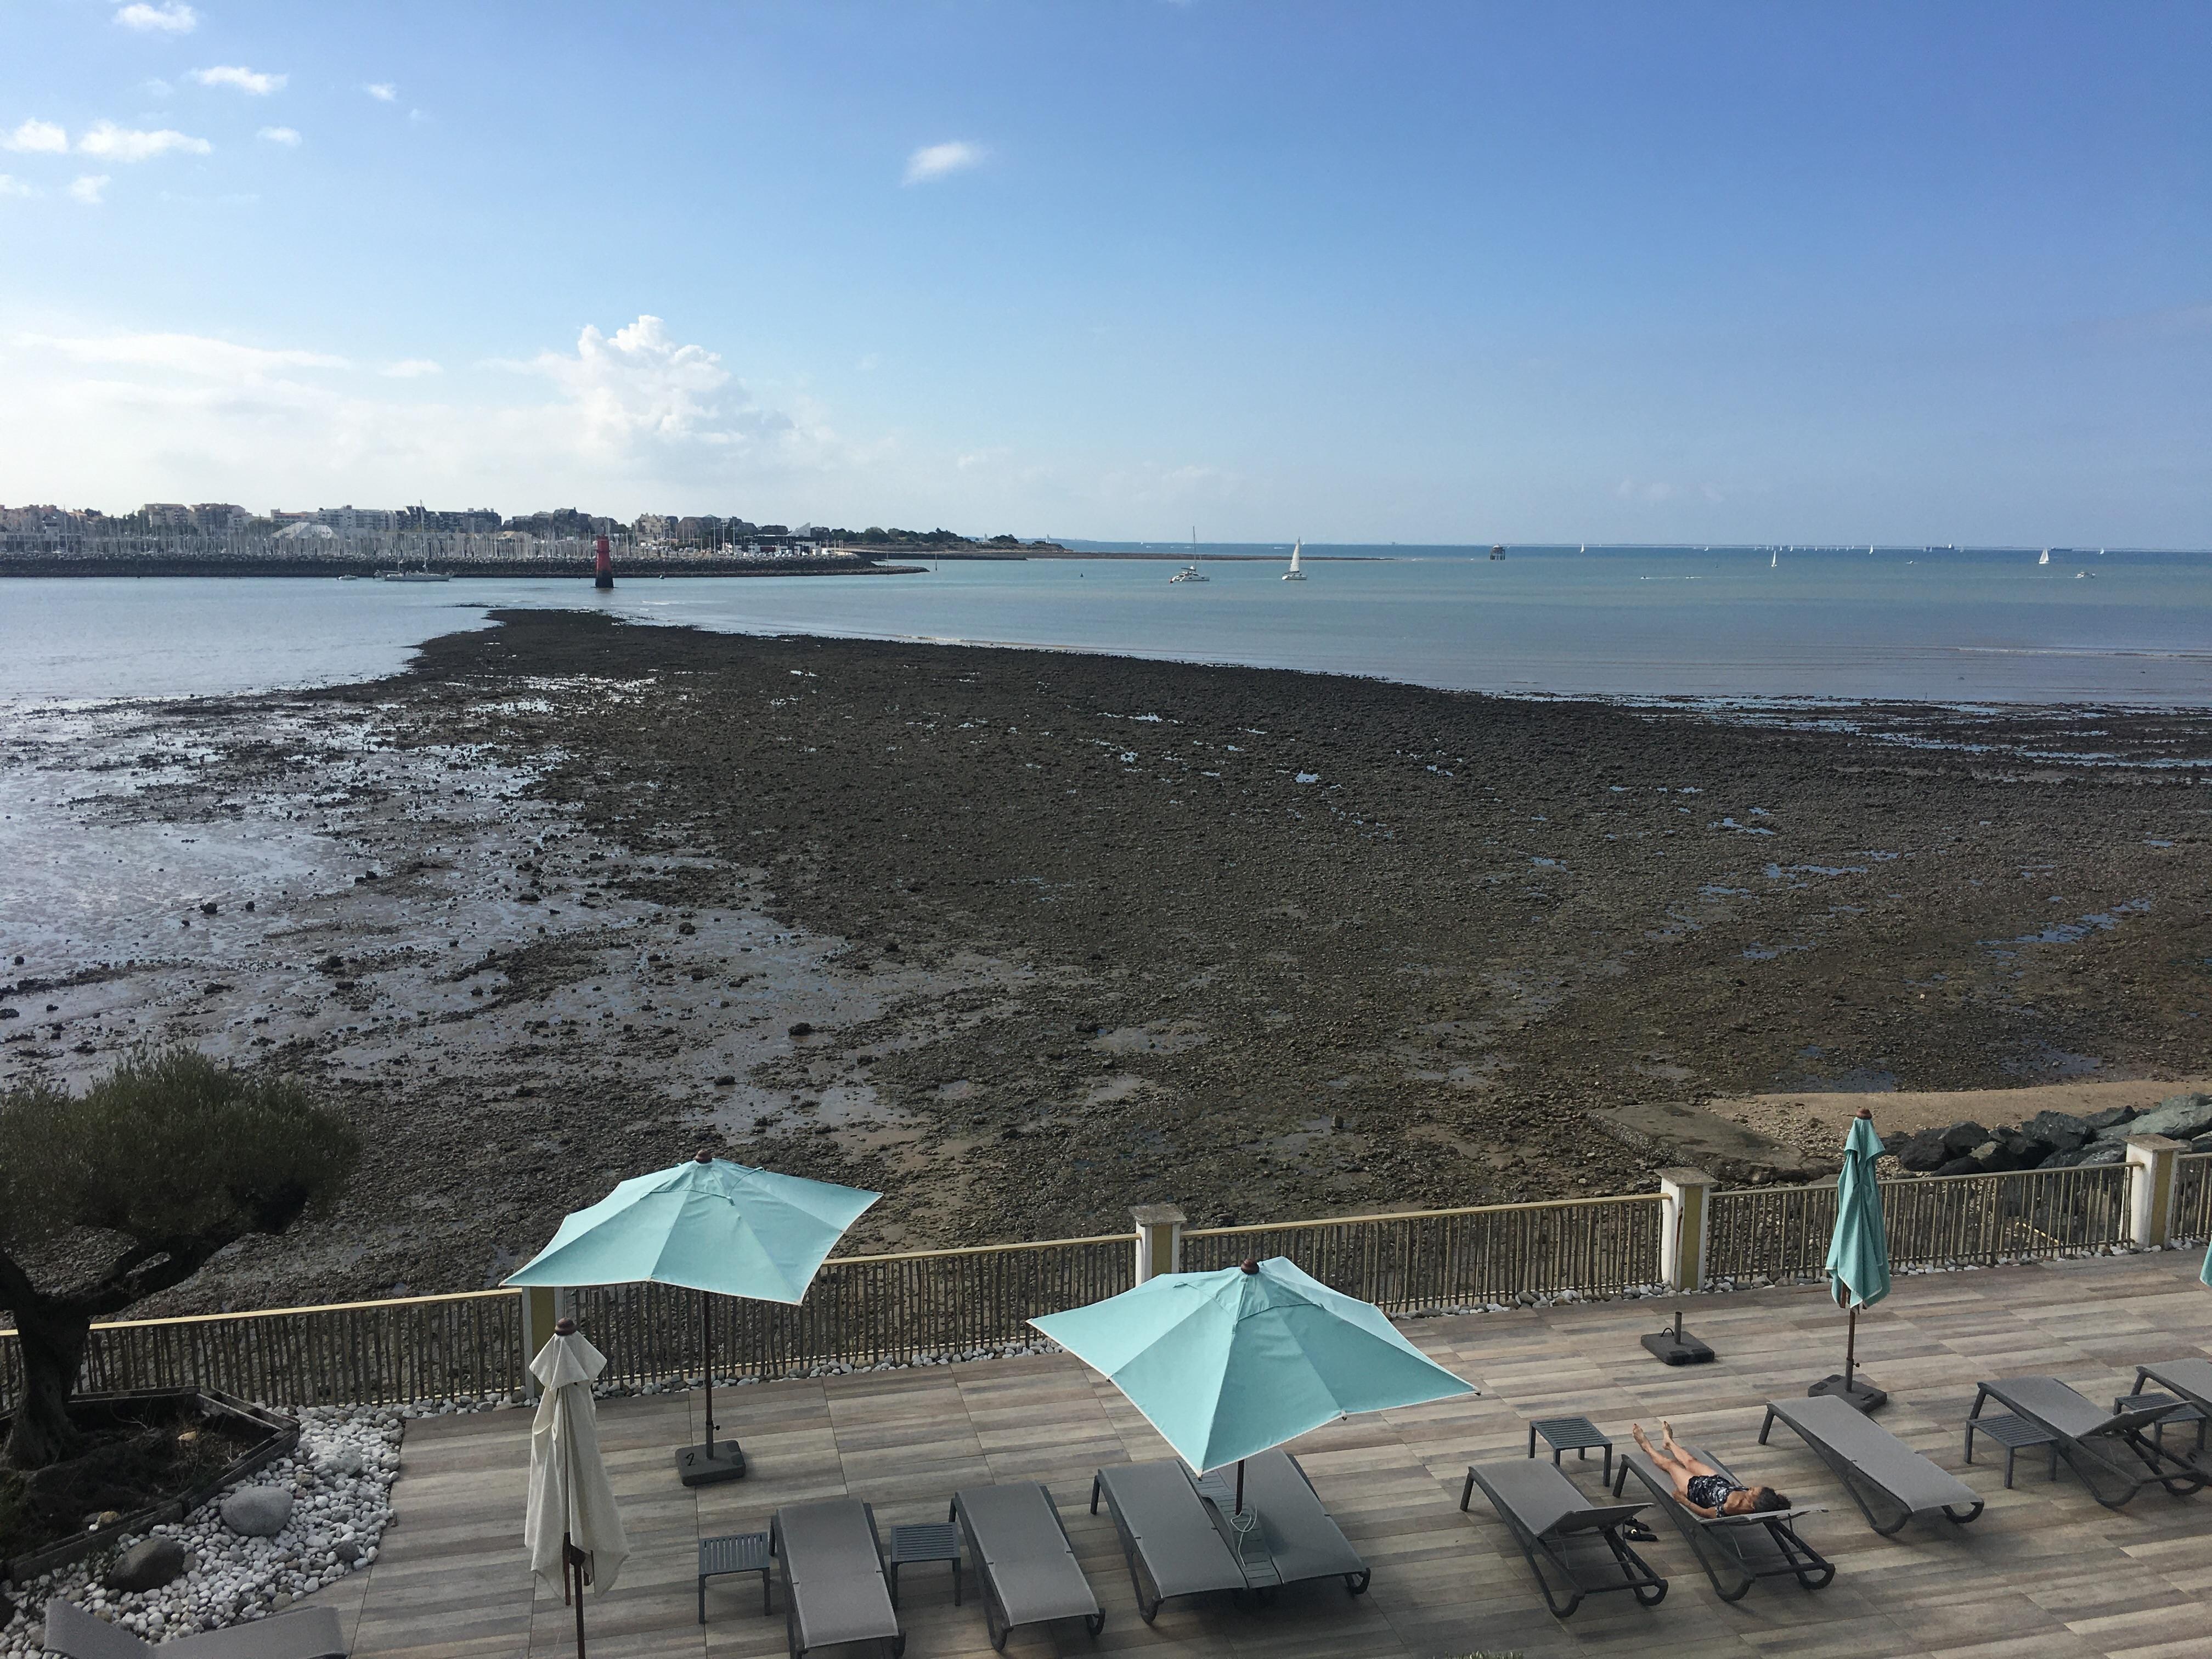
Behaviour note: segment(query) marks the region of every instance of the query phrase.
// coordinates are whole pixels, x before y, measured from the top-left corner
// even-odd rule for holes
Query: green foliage
[[[77,1097],[49,1085],[33,1085],[0,1096],[0,1251],[13,1251],[76,1227],[106,1229],[149,1245],[241,1237],[251,1232],[280,1231],[301,1213],[324,1210],[337,1196],[359,1154],[358,1139],[342,1118],[319,1105],[297,1079],[236,1072],[188,1048],[137,1052]]]

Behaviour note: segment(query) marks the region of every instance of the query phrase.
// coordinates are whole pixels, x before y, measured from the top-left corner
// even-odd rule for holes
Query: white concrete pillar
[[[2171,1236],[2179,1170],[2178,1155],[2188,1150],[2187,1144],[2163,1135],[2148,1134],[2128,1137],[2125,1143],[2129,1180],[2129,1239],[2138,1249],[2164,1248]]]
[[[1135,1224],[1135,1283],[1141,1284],[1159,1274],[1182,1272],[1182,1232],[1188,1220],[1183,1212],[1171,1205],[1149,1205],[1133,1207],[1132,1213]]]
[[[1660,1280],[1672,1291],[1699,1291],[1706,1276],[1711,1195],[1717,1183],[1712,1176],[1694,1168],[1677,1168],[1661,1170],[1662,1225],[1660,1245]]]

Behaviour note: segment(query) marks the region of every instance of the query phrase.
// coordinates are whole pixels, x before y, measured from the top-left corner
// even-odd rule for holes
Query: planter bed
[[[95,1434],[137,1425],[149,1431],[189,1419],[194,1427],[216,1430],[239,1453],[216,1464],[197,1462],[185,1482],[98,1528],[74,1531],[9,1558],[0,1569],[0,1577],[21,1585],[160,1524],[178,1522],[222,1490],[295,1449],[301,1436],[297,1420],[212,1389],[164,1389],[82,1394],[72,1398],[70,1407],[72,1422]],[[0,1413],[0,1437],[4,1437],[12,1418]]]

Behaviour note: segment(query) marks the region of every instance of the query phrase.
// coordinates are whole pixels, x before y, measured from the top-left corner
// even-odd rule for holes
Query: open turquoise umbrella
[[[1862,1107],[1854,1120],[1847,1139],[1837,1188],[1837,1216],[1825,1265],[1838,1306],[1849,1308],[1846,1363],[1843,1374],[1826,1377],[1808,1389],[1812,1395],[1834,1395],[1869,1413],[1887,1401],[1887,1392],[1855,1377],[1856,1323],[1859,1310],[1881,1300],[1890,1291],[1885,1217],[1875,1162],[1886,1150],[1874,1127],[1870,1111]]]
[[[679,1473],[687,1486],[743,1477],[745,1462],[735,1441],[715,1443],[712,1408],[711,1329],[706,1298],[710,1293],[796,1305],[836,1241],[880,1194],[769,1172],[715,1158],[703,1150],[692,1161],[622,1182],[599,1203],[565,1216],[551,1243],[505,1282],[507,1285],[574,1287],[653,1281],[700,1291],[706,1394],[706,1445],[678,1453]]]
[[[1029,1322],[1113,1382],[1194,1471],[1203,1475],[1346,1415],[1475,1393],[1474,1388],[1421,1354],[1375,1306],[1329,1289],[1282,1257],[1214,1272],[1165,1274],[1099,1303]],[[1242,1510],[1241,1467],[1237,1508]]]

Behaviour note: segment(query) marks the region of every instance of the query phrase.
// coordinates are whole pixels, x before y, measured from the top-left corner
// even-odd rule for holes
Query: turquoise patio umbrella
[[[1885,1216],[1875,1161],[1886,1151],[1868,1109],[1862,1108],[1854,1119],[1847,1139],[1837,1188],[1837,1216],[1825,1265],[1838,1305],[1850,1310],[1845,1371],[1812,1386],[1809,1394],[1838,1395],[1869,1412],[1887,1400],[1886,1392],[1854,1378],[1856,1317],[1860,1310],[1881,1301],[1890,1291]]]
[[[1214,1272],[1165,1274],[1097,1304],[1029,1322],[1111,1381],[1196,1474],[1240,1464],[1237,1510],[1242,1511],[1242,1460],[1346,1415],[1476,1393],[1474,1387],[1422,1355],[1375,1306],[1335,1291],[1280,1257]]]
[[[599,1203],[565,1216],[550,1243],[504,1282],[508,1285],[572,1288],[652,1281],[700,1292],[706,1388],[707,1444],[679,1453],[679,1468],[687,1485],[741,1477],[745,1466],[735,1442],[715,1445],[711,1407],[711,1331],[705,1299],[710,1293],[787,1304],[799,1304],[828,1253],[880,1194],[775,1173],[714,1158],[703,1150],[692,1161],[621,1182]]]

